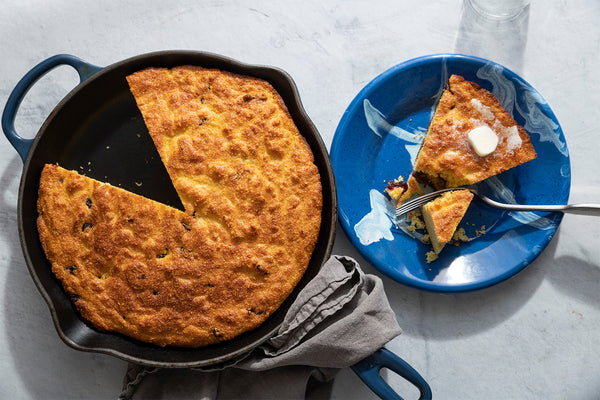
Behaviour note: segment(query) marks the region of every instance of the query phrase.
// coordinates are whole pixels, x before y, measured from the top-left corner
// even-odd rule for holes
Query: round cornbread
[[[269,84],[259,79],[195,67],[180,67],[170,70],[153,68],[131,75],[128,80],[146,124],[185,208],[179,210],[53,165],[46,165],[41,175],[38,202],[38,229],[42,245],[56,275],[83,317],[99,329],[116,332],[160,346],[197,347],[225,341],[257,327],[277,309],[297,284],[307,267],[318,237],[321,220],[322,192],[320,177],[309,147],[296,128],[281,98]]]

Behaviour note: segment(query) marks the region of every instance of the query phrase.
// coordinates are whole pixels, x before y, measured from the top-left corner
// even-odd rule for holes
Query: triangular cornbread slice
[[[421,207],[421,210],[425,224],[434,252],[438,255],[443,248],[452,238],[460,222],[464,216],[473,198],[473,194],[469,190],[463,189],[464,190],[449,191],[444,193],[439,197]]]
[[[288,249],[288,244],[283,241],[274,244],[233,241],[226,227],[216,220],[195,218],[184,212],[54,165],[45,165],[40,180],[37,225],[42,246],[52,266],[52,271],[62,283],[81,315],[99,329],[121,333],[140,340],[163,346],[168,345],[192,347],[202,346],[230,339],[261,324],[286,298],[303,274],[307,261]]]
[[[519,126],[512,117],[501,105],[494,95],[473,82],[467,81],[462,76],[452,75],[441,97],[427,131],[415,162],[413,173],[418,180],[429,183],[436,189],[473,184],[533,159],[537,156],[529,136],[523,127]],[[488,126],[497,135],[499,140],[495,151],[484,157],[479,156],[470,145],[467,136],[470,131],[480,126]]]

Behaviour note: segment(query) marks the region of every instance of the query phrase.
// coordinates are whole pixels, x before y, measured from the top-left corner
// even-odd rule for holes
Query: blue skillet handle
[[[23,138],[17,134],[14,127],[14,123],[17,112],[23,98],[33,85],[42,77],[51,70],[61,65],[70,65],[79,73],[80,83],[103,68],[87,63],[76,57],[66,54],[60,54],[51,57],[41,62],[30,70],[17,84],[10,95],[6,103],[2,116],[2,128],[6,137],[19,154],[23,161],[25,161],[34,139],[29,139]]]
[[[351,367],[353,370],[374,393],[384,400],[404,400],[380,377],[380,369],[387,368],[395,372],[414,385],[419,390],[420,394],[419,400],[429,400],[433,397],[429,386],[422,376],[405,361],[387,349],[381,348],[371,355],[360,361]]]

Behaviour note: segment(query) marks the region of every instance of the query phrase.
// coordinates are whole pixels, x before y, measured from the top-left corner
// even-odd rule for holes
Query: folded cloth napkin
[[[181,399],[185,398],[202,399],[302,399],[313,396],[322,397],[329,387],[319,382],[331,382],[337,372],[356,363],[385,345],[389,341],[402,332],[386,297],[381,280],[376,276],[364,273],[356,261],[348,257],[332,256],[323,266],[318,274],[306,285],[288,311],[282,324],[276,335],[252,351],[242,360],[218,370],[150,368],[134,364],[129,365],[119,399]]]

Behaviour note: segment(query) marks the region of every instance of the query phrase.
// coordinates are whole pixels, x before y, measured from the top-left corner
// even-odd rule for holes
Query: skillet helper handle
[[[14,125],[15,118],[21,102],[26,94],[35,83],[48,72],[61,65],[68,65],[74,68],[78,73],[81,83],[100,70],[101,68],[85,62],[77,57],[66,54],[60,54],[51,57],[41,62],[26,73],[24,77],[20,80],[11,93],[6,103],[2,116],[2,128],[6,137],[19,154],[24,163],[34,139],[27,139],[19,136],[15,130]]]
[[[420,394],[419,400],[429,400],[433,397],[429,386],[422,376],[405,361],[387,349],[381,348],[371,355],[360,361],[351,367],[353,370],[374,393],[384,400],[404,400],[380,377],[380,369],[387,368],[395,372],[414,385],[419,390]]]

